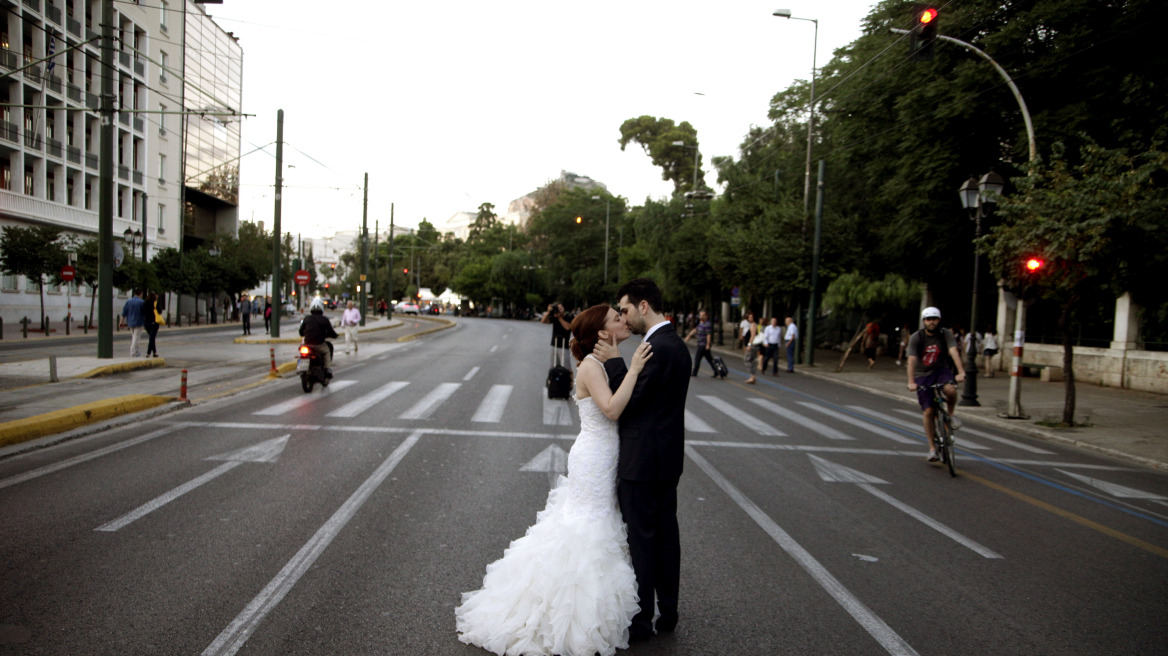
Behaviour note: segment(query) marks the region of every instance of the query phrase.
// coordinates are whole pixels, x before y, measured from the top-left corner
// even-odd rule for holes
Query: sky
[[[751,125],[768,125],[767,108],[774,93],[811,74],[815,23],[774,17],[775,8],[791,9],[793,16],[819,20],[817,65],[823,67],[835,50],[855,40],[874,0],[726,0],[597,0],[588,4],[537,0],[415,2],[359,0],[332,3],[296,0],[224,0],[222,5],[203,5],[223,29],[238,36],[244,56],[242,138],[240,220],[261,221],[270,231],[273,217],[277,110],[284,109],[282,231],[319,238],[361,226],[364,174],[368,174],[368,223],[387,231],[392,203],[395,224],[414,228],[425,217],[440,230],[456,211],[474,212],[486,201],[502,216],[509,203],[568,171],[593,178],[634,205],[668,196],[673,189],[638,144],[619,149],[620,126],[626,119],[647,115],[692,123],[697,131],[707,183],[716,188],[716,175],[708,165],[713,156],[735,156]]]

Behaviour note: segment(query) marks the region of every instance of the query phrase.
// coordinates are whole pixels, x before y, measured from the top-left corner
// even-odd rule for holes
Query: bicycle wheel
[[[947,465],[951,477],[956,477],[953,443],[954,444],[953,435],[947,414],[942,414],[938,423],[938,442],[942,461]]]

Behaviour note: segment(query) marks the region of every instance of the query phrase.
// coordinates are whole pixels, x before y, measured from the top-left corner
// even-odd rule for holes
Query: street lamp
[[[605,255],[604,278],[604,284],[607,285],[608,281],[609,244],[609,229],[610,207],[610,198],[605,198],[606,206],[605,240]],[[591,199],[596,200],[600,200],[601,196],[592,196]]]
[[[139,230],[134,230],[128,227],[123,234],[124,240],[130,247],[131,252],[134,252],[139,244],[143,242],[143,233]]]
[[[977,347],[976,343],[980,252],[977,242],[981,235],[981,226],[984,213],[982,208],[986,205],[995,205],[1004,185],[1004,179],[991,170],[978,180],[972,177],[967,180],[958,191],[962,205],[970,214],[970,218],[975,221],[975,233],[971,315],[969,330],[969,344],[967,349],[966,378],[960,403],[964,406],[979,406],[977,387]]]
[[[811,71],[810,97],[808,105],[809,113],[805,171],[804,215],[803,232],[805,237],[809,209],[811,170],[812,143],[814,123],[814,107],[815,99],[816,65],[818,26],[818,19],[794,17],[789,9],[778,9],[773,12],[773,16],[794,20],[801,20],[811,22],[815,25],[813,45],[813,63]]]

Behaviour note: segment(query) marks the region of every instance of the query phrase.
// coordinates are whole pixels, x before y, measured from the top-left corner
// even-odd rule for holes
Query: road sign
[[[60,274],[60,278],[64,281],[68,282],[74,280],[76,273],[76,269],[72,266],[66,265],[61,268]]]
[[[294,279],[296,284],[301,286],[308,285],[310,276],[308,270],[301,269],[296,271],[294,275]]]

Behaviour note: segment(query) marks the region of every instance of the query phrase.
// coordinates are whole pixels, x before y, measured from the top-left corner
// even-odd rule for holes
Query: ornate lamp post
[[[972,177],[967,180],[958,191],[962,205],[970,214],[970,218],[975,221],[975,235],[971,314],[969,330],[969,342],[966,352],[966,377],[960,404],[966,406],[979,406],[977,387],[977,341],[975,337],[977,332],[978,292],[980,253],[976,240],[980,238],[984,205],[996,205],[996,200],[1004,186],[1004,179],[991,170],[978,180]]]

